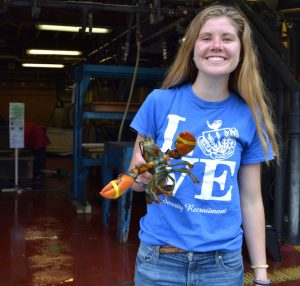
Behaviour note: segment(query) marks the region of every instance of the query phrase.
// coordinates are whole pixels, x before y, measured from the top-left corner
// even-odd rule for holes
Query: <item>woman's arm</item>
[[[133,169],[136,165],[139,165],[145,163],[145,161],[141,153],[141,151],[139,145],[139,141],[140,143],[143,139],[143,137],[139,134],[138,134],[136,139],[133,151],[132,158],[130,163],[129,170]],[[145,184],[148,184],[152,178],[152,174],[148,173],[150,172],[146,172],[142,174],[141,174],[137,177],[138,181],[139,181]],[[143,191],[144,189],[141,185],[134,182],[130,187],[132,190],[137,191]]]
[[[239,173],[239,181],[241,201],[241,205],[243,220],[243,227],[246,244],[252,265],[266,265],[265,225],[265,218],[263,202],[261,192],[261,169],[260,164],[250,164],[248,165],[241,165]],[[264,281],[267,280],[267,268],[258,268],[254,269],[254,273],[255,279]]]

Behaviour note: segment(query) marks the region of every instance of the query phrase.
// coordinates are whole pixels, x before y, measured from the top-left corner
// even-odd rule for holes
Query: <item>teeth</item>
[[[208,57],[208,60],[214,62],[220,62],[226,60],[224,58],[220,57]]]

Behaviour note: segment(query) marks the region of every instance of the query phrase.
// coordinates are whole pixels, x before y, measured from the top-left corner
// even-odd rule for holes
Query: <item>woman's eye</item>
[[[232,42],[232,39],[230,38],[224,38],[223,41],[226,42]]]
[[[212,39],[209,37],[204,37],[199,40],[205,41],[208,41]]]

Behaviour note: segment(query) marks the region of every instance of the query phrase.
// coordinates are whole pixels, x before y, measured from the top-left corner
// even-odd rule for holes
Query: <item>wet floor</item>
[[[92,214],[75,214],[70,201],[70,185],[66,178],[56,182],[64,188],[54,188],[42,191],[32,190],[19,193],[13,192],[0,192],[0,286],[51,286],[55,285],[86,286],[118,286],[133,285],[133,276],[136,252],[138,247],[138,239],[137,235],[138,221],[145,211],[144,203],[139,200],[134,201],[128,244],[120,244],[117,239],[115,227],[116,223],[113,209],[110,228],[104,228],[101,219],[101,206],[100,199],[93,190],[89,195],[89,201],[92,206]],[[300,285],[300,247],[282,246],[281,250],[282,262],[277,262],[269,259],[271,277],[275,283],[272,285],[292,286]],[[246,263],[245,285],[250,285],[251,275],[248,263]]]
[[[0,223],[1,227],[0,248],[0,286],[31,285],[92,285],[130,285],[133,277],[134,261],[138,243],[136,235],[130,235],[129,243],[121,245],[117,240],[115,224],[112,217],[112,227],[104,228],[101,221],[100,202],[96,197],[92,205],[92,214],[76,214],[71,205],[68,192],[64,190],[56,191],[24,191],[19,194],[14,192],[6,193],[0,193]]]

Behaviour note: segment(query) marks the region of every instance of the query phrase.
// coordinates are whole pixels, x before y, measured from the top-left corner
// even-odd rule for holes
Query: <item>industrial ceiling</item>
[[[84,63],[134,66],[136,59],[137,39],[141,41],[140,66],[152,67],[167,67],[172,59],[187,25],[195,14],[202,8],[216,1],[186,0],[120,0],[100,1],[26,0],[0,0],[0,85],[8,82],[43,81],[55,81],[72,77],[72,72],[76,66]],[[282,23],[292,21],[296,24],[300,19],[300,1],[256,1],[236,0],[234,1],[217,1],[223,3],[235,5],[246,11],[247,16],[254,22],[259,19],[261,25],[270,32],[277,41],[276,46],[281,45]],[[41,23],[73,25],[82,27],[80,31],[76,33],[45,31],[38,30],[36,25]],[[79,56],[27,55],[26,49],[78,50],[83,53]],[[57,63],[64,64],[65,68],[60,70],[22,67],[24,62],[43,63]],[[112,30],[107,34],[97,34],[91,33],[93,27],[106,27]],[[279,54],[285,49],[284,45],[275,52]],[[253,14],[257,18],[253,19]]]

